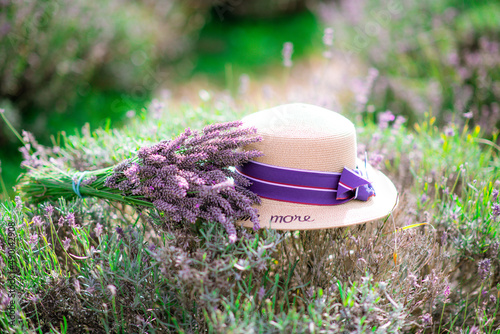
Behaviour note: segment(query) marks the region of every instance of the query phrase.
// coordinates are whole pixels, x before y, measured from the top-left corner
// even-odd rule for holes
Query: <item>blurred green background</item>
[[[500,118],[498,102],[500,95],[500,2],[491,0],[476,1],[430,0],[397,2],[386,0],[367,1],[362,0],[310,1],[292,0],[270,1],[217,1],[105,0],[98,2],[78,0],[15,1],[0,1],[0,106],[15,128],[31,131],[42,144],[50,144],[50,135],[61,131],[74,132],[88,122],[92,128],[106,125],[121,126],[131,115],[130,110],[141,111],[161,90],[174,88],[201,79],[211,87],[235,93],[240,74],[247,74],[256,80],[288,70],[282,66],[282,49],[285,42],[293,43],[293,63],[321,55],[325,48],[321,41],[325,27],[334,27],[334,42],[331,50],[341,59],[358,59],[380,71],[366,105],[373,104],[381,111],[389,109],[415,122],[431,109],[443,126],[465,113],[490,133],[495,132]],[[0,126],[2,177],[10,189],[20,171],[19,142],[2,122]]]

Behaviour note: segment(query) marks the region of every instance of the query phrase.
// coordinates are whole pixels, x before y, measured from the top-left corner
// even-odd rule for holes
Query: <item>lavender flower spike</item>
[[[233,222],[248,216],[254,223],[254,230],[259,228],[256,210],[251,206],[259,202],[259,198],[247,190],[248,181],[238,175],[234,168],[262,154],[255,150],[243,150],[246,145],[263,140],[254,128],[243,127],[241,121],[235,121],[210,125],[199,131],[188,129],[172,140],[165,140],[150,146],[140,148],[136,155],[114,166],[95,171],[85,171],[87,178],[80,185],[79,190],[82,196],[100,198],[111,201],[117,201],[140,208],[141,213],[153,210],[157,212],[165,225],[171,228],[202,221],[221,224],[228,233],[230,242],[236,242],[236,230]],[[42,202],[59,198],[71,199],[77,197],[71,186],[75,172],[67,173],[49,166],[44,166],[37,168],[31,168],[24,176],[21,186],[22,193],[33,202]],[[76,227],[75,216],[71,211],[57,220],[60,227],[66,223],[70,226]],[[98,237],[102,232],[102,227],[99,223],[93,230]],[[33,220],[36,225],[42,222],[41,217]],[[19,197],[16,201],[18,207],[23,206]],[[64,247],[70,247],[69,241],[63,241]]]

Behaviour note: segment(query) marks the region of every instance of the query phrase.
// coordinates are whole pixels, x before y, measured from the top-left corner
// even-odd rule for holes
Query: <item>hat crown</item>
[[[263,152],[264,156],[254,159],[259,162],[276,166],[299,169],[341,173],[346,166],[352,169],[356,168],[356,132],[353,123],[343,116],[335,112],[316,106],[298,103],[294,103],[263,110],[249,115],[242,120],[245,126],[253,126],[257,128],[257,133],[263,137],[263,141],[248,145],[246,149],[256,149]]]

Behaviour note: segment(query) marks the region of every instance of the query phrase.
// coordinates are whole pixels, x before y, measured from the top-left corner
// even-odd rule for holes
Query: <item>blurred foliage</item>
[[[237,18],[228,17],[224,20],[220,20],[215,10],[214,10],[208,23],[200,32],[199,39],[196,44],[193,74],[204,74],[215,75],[222,79],[221,75],[228,75],[227,71],[231,71],[235,78],[244,72],[250,72],[254,76],[265,74],[272,66],[281,66],[282,58],[282,50],[284,42],[292,42],[294,47],[292,58],[299,58],[311,52],[318,47],[321,35],[318,19],[311,12],[307,11],[292,15],[274,17],[270,19],[257,19],[250,17]]]
[[[72,131],[88,122],[94,125],[103,125],[108,118],[115,122],[122,120],[128,110],[141,108],[150,98],[150,94],[166,80],[167,74],[163,65],[181,56],[189,46],[193,32],[201,28],[204,19],[195,13],[187,13],[180,2],[149,0],[139,3],[126,0],[107,0],[96,2],[65,0],[39,1],[0,1],[0,107],[6,109],[7,116],[18,129],[27,129],[35,133],[42,142],[48,142],[49,134],[63,130]],[[4,146],[0,154],[7,183],[10,187],[19,171],[16,167],[21,158],[16,152],[18,144],[2,122],[0,126],[0,145]]]
[[[64,0],[38,2],[34,1],[2,3],[0,38],[0,106],[17,129],[26,129],[36,134],[42,143],[49,143],[49,135],[62,131],[72,132],[89,122],[93,127],[106,125],[108,121],[114,125],[120,125],[128,116],[132,116],[147,104],[152,93],[174,82],[185,81],[197,75],[208,75],[216,82],[230,86],[240,73],[264,74],[269,67],[280,64],[282,43],[289,41],[294,43],[294,58],[305,55],[319,37],[317,19],[308,11],[283,17],[278,10],[273,13],[279,17],[257,19],[234,16],[235,10],[226,9],[223,17],[218,6],[193,6],[189,3],[150,0],[139,3],[126,0],[107,0],[99,4]],[[18,141],[1,122],[0,143],[7,148],[0,152],[0,159],[3,163],[3,176],[8,187],[12,187],[19,172],[20,155],[17,151]]]
[[[481,333],[495,333],[500,323],[498,293],[500,285],[499,232],[500,205],[498,196],[499,160],[496,147],[483,139],[480,127],[456,126],[443,132],[435,125],[436,119],[427,113],[425,121],[411,129],[403,122],[377,122],[369,116],[357,120],[359,153],[381,154],[383,170],[404,191],[397,209],[389,219],[345,228],[306,231],[238,230],[238,241],[230,245],[227,234],[220,225],[211,223],[175,225],[163,230],[157,217],[141,214],[129,207],[90,198],[67,201],[61,199],[38,205],[31,204],[28,197],[0,203],[0,243],[4,248],[0,249],[0,328],[24,333],[47,332],[52,328],[54,333],[116,332],[137,333],[201,332],[264,333],[414,333],[420,330],[432,333],[470,333],[474,327]],[[186,105],[174,112],[154,106],[142,112],[121,129],[83,128],[80,134],[61,137],[53,147],[38,147],[42,160],[61,159],[63,169],[94,169],[121,161],[140,147],[173,136],[187,126],[198,128],[210,123],[240,118],[245,111],[214,97],[200,106]],[[4,287],[13,287],[6,277],[14,279],[16,298],[13,305],[19,316],[9,325],[6,308],[10,301]],[[6,253],[8,222],[15,226],[13,242],[14,252]],[[65,322],[69,330],[59,331],[60,324]]]
[[[179,3],[150,0],[141,3],[125,0],[107,0],[97,3],[79,0],[27,1],[5,1],[1,3],[0,18],[0,99],[12,101],[15,108],[6,112],[14,113],[20,127],[29,129],[46,141],[49,133],[81,126],[86,122],[98,124],[108,117],[114,120],[120,120],[127,110],[143,105],[150,97],[151,91],[157,88],[166,80],[167,74],[162,64],[180,57],[191,43],[190,34],[203,26],[203,19],[191,19]],[[122,95],[133,98],[136,103],[126,105],[122,103]],[[0,141],[6,141],[5,136],[0,135]],[[103,102],[96,106],[95,100]]]
[[[500,108],[498,104],[500,97],[500,21],[500,3],[494,0],[476,1],[458,1],[454,0],[432,1],[431,0],[395,2],[384,0],[377,1],[340,1],[333,14],[325,17],[326,22],[337,28],[337,49],[345,53],[346,57],[353,56],[362,56],[380,71],[381,75],[374,87],[371,102],[379,107],[387,109],[406,116],[412,121],[422,120],[424,112],[432,109],[437,118],[438,124],[444,125],[464,113],[472,112],[473,122],[480,125],[486,132],[491,133],[500,122]]]

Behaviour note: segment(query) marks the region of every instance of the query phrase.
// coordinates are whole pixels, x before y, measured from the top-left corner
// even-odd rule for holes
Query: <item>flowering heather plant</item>
[[[114,166],[94,171],[82,172],[64,172],[52,164],[34,166],[27,161],[23,163],[28,169],[20,184],[20,189],[24,196],[37,203],[62,197],[66,199],[87,196],[126,203],[140,209],[155,208],[165,223],[194,223],[199,219],[221,223],[229,235],[231,243],[236,240],[236,232],[233,220],[249,216],[254,224],[254,229],[259,229],[257,214],[252,204],[259,202],[259,198],[245,188],[249,181],[237,174],[232,167],[240,165],[262,153],[254,150],[248,151],[241,150],[244,145],[262,140],[256,133],[256,128],[241,128],[241,121],[207,125],[201,133],[188,128],[179,136],[172,140],[166,140],[152,146],[140,148],[135,157]]]

